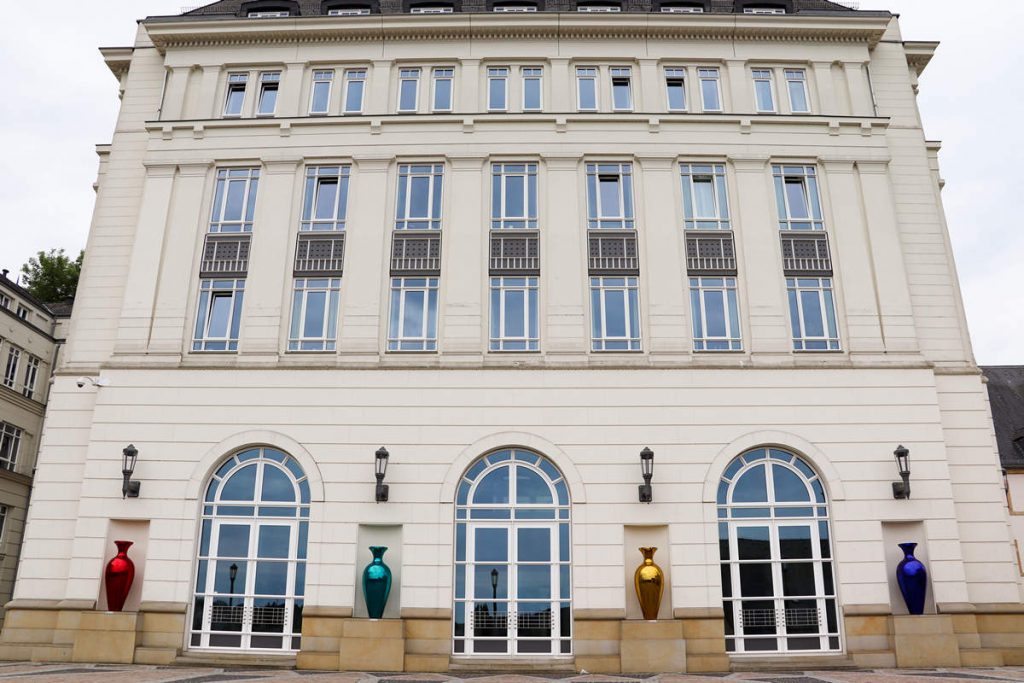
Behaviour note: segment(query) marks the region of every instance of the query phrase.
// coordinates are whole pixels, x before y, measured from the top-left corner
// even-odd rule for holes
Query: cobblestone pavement
[[[862,670],[787,672],[750,672],[727,674],[652,674],[616,675],[575,674],[560,672],[525,674],[514,674],[495,672],[460,672],[450,675],[432,674],[345,673],[229,668],[209,668],[109,665],[0,663],[0,681],[24,681],[28,683],[189,683],[307,681],[311,683],[460,683],[543,683],[548,680],[567,683],[706,683],[717,680],[769,683],[973,683],[977,681],[1024,681],[1024,667],[961,669]]]

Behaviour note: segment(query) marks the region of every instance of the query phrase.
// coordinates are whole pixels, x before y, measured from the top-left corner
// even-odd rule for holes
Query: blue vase
[[[383,561],[383,556],[388,548],[381,546],[372,546],[368,548],[374,557],[371,562],[364,570],[362,580],[364,596],[369,618],[376,619],[382,618],[392,585],[392,571]]]
[[[899,543],[899,545],[905,556],[898,565],[896,572],[897,582],[910,615],[923,615],[927,590],[927,570],[923,563],[913,556],[917,543]]]

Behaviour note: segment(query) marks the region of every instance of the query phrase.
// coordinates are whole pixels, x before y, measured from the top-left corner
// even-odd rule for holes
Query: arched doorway
[[[560,471],[544,456],[522,449],[503,449],[480,458],[469,467],[459,483],[456,494],[453,653],[457,655],[480,655],[492,657],[571,655],[571,582],[570,502],[567,484]]]
[[[833,556],[831,545],[828,504],[821,478],[802,458],[779,448],[757,448],[733,460],[723,472],[717,495],[722,582],[727,652],[737,653],[800,653],[841,650]]]
[[[190,647],[234,650],[299,651],[306,569],[310,489],[305,473],[297,462],[284,452],[268,447],[256,447],[231,455],[212,476],[207,486],[203,504],[194,596],[192,605]]]

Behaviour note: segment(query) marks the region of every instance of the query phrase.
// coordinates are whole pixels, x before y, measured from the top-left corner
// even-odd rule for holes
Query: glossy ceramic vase
[[[657,547],[641,547],[639,549],[643,556],[643,563],[636,570],[634,576],[634,585],[638,600],[645,620],[656,620],[658,615],[664,588],[664,572],[653,560]]]
[[[374,619],[382,618],[392,586],[392,571],[383,561],[383,556],[388,548],[381,546],[372,546],[368,548],[373,556],[371,563],[364,569],[362,579],[363,591],[369,618]]]
[[[108,609],[110,611],[119,612],[123,610],[124,604],[132,586],[135,575],[135,567],[133,562],[127,555],[128,549],[133,545],[133,541],[115,540],[115,544],[118,550],[117,554],[109,561],[106,567],[104,577]]]
[[[923,563],[913,556],[917,543],[902,543],[898,545],[905,555],[899,564],[896,571],[897,582],[910,615],[923,615],[927,590],[927,570]]]

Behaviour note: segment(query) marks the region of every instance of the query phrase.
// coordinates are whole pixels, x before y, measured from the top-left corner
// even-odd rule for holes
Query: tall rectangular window
[[[29,398],[33,397],[38,378],[38,374],[41,361],[38,357],[29,355],[26,365],[23,388],[23,395]]]
[[[20,448],[22,433],[21,429],[5,422],[0,422],[0,468],[11,470],[15,468]]]
[[[597,111],[597,68],[591,67],[579,67],[576,69],[577,89],[577,109],[581,111]]]
[[[209,229],[210,233],[251,232],[253,227],[253,218],[260,171],[256,168],[223,168],[217,170],[217,178]]]
[[[0,292],[0,308],[9,309],[11,301],[10,297]]]
[[[443,164],[401,164],[399,168],[395,229],[415,230],[439,230],[441,222]]]
[[[543,80],[543,67],[522,67],[523,107],[523,111],[541,111],[543,104],[542,88]]]
[[[810,112],[809,99],[808,95],[805,70],[801,69],[785,69],[785,76],[789,98],[791,111],[794,113],[806,113]]]
[[[271,116],[275,113],[281,74],[281,72],[264,72],[260,74],[260,87],[257,114],[261,116]]]
[[[703,111],[708,112],[718,112],[722,110],[721,94],[720,87],[720,76],[718,68],[699,68],[698,75],[700,85]]]
[[[350,114],[362,113],[365,89],[366,77],[366,69],[349,69],[345,71],[345,92],[344,113]]]
[[[509,69],[506,67],[490,67],[487,72],[488,92],[488,111],[505,111],[508,107],[508,79]]]
[[[313,75],[310,99],[309,114],[328,114],[330,103],[330,98],[334,75],[334,70],[314,70]]]
[[[752,73],[757,111],[760,112],[775,112],[774,94],[773,83],[773,74],[771,69],[753,69]]]
[[[8,351],[3,378],[3,385],[14,390],[17,382],[18,369],[20,364],[21,351],[18,347],[8,344]]]
[[[738,351],[742,349],[737,298],[736,277],[693,277],[689,279],[693,327],[693,337],[694,351]]]
[[[243,107],[248,78],[248,74],[244,73],[230,73],[228,77],[227,91],[223,113],[224,117],[237,117],[241,115]]]
[[[592,351],[636,351],[641,350],[638,293],[638,279],[634,277],[591,277]]]
[[[794,351],[831,351],[840,350],[840,346],[831,278],[787,278],[786,283],[789,303]]]
[[[388,351],[437,351],[437,342],[438,277],[419,278],[411,277],[402,278],[397,277],[391,279],[391,292],[388,346]]]
[[[335,351],[336,347],[339,302],[341,282],[341,278],[297,278],[294,282],[291,325],[288,346],[288,351]]]
[[[399,73],[399,84],[398,107],[398,112],[416,112],[418,108],[418,96],[420,72],[420,68],[402,68]]]
[[[631,164],[627,163],[586,164],[587,179],[588,229],[635,229],[632,187]]]
[[[5,505],[0,505],[0,544],[2,544],[4,539],[4,532],[6,528],[6,521],[8,514],[8,507]]]
[[[494,163],[492,167],[492,212],[491,225],[492,229],[526,228],[533,229],[538,228],[537,213],[537,164],[509,163]]]
[[[433,111],[438,112],[452,111],[453,107],[453,97],[454,69],[450,67],[434,68],[432,72],[433,90]]]
[[[16,315],[19,319],[23,320],[27,320],[29,309],[26,307],[19,304],[16,308]]]
[[[245,279],[201,279],[200,284],[200,292],[192,347],[192,351],[237,351],[241,312],[243,301]]]
[[[611,67],[609,70],[611,78],[612,91],[613,109],[617,111],[629,111],[633,109],[631,86],[631,69],[628,67]]]
[[[824,230],[824,225],[815,166],[806,165],[772,165],[780,230]]]
[[[686,74],[686,68],[666,68],[665,70],[667,101],[668,111],[687,111],[687,107],[685,82]]]
[[[491,302],[490,351],[538,351],[539,345],[538,277],[492,277],[490,281]]]
[[[306,172],[302,216],[300,231],[328,231],[345,230],[350,167],[346,165],[341,166],[308,166]]]
[[[724,164],[696,164],[682,163],[680,166],[684,214],[684,228],[700,230],[731,229]]]

